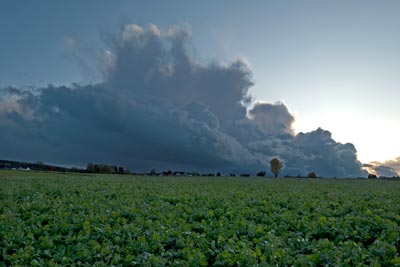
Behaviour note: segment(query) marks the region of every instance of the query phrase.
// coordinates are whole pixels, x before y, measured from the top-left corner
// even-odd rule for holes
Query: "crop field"
[[[400,266],[400,182],[372,180],[242,178],[208,177],[153,177],[59,173],[0,171],[0,266]]]

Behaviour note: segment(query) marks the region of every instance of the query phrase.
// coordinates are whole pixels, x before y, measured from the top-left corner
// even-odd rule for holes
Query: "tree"
[[[270,165],[271,171],[274,175],[276,179],[277,178],[280,171],[282,167],[282,163],[279,159],[275,158],[274,158],[270,161]]]
[[[257,173],[257,176],[262,177],[263,177],[267,174],[266,173],[265,171],[261,171]]]
[[[88,163],[87,166],[86,170],[89,172],[94,173],[95,171],[95,165],[92,163]]]
[[[317,178],[317,176],[315,172],[311,172],[309,173],[308,173],[307,177],[310,178]]]

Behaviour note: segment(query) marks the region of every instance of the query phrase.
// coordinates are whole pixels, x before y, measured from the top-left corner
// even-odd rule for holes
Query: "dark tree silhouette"
[[[317,176],[315,172],[311,172],[306,176],[309,178],[317,178]]]
[[[92,163],[88,163],[87,166],[86,170],[89,172],[94,173],[95,171],[95,165]]]
[[[262,177],[263,177],[267,174],[266,173],[265,171],[261,171],[257,173],[257,176]]]
[[[276,179],[277,178],[280,171],[282,167],[282,163],[279,159],[275,158],[274,158],[270,161],[270,165],[271,171],[274,175]]]

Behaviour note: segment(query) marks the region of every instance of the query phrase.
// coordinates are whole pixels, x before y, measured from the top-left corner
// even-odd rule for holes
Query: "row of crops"
[[[400,182],[372,180],[284,179],[259,178],[175,177],[144,177],[132,176],[65,174],[1,171],[0,176],[0,266],[262,266],[400,266]]]

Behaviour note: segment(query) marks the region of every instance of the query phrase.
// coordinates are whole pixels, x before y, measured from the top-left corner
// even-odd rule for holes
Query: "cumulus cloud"
[[[309,133],[300,133],[295,137],[294,146],[303,152],[310,160],[306,163],[309,167],[309,170],[313,170],[324,175],[342,177],[353,176],[357,173],[360,177],[362,173],[360,170],[362,165],[357,159],[355,146],[350,143],[344,144],[334,141],[330,132],[320,128]]]
[[[384,162],[385,165],[397,170],[400,170],[400,157],[395,158],[397,159],[389,160]]]
[[[145,28],[131,24],[125,26],[110,43],[110,47],[100,59],[100,68],[104,76],[102,81],[94,84],[67,86],[49,86],[28,91],[17,88],[0,88],[0,137],[2,141],[1,157],[33,161],[42,160],[49,162],[84,165],[88,162],[103,162],[127,166],[135,170],[164,169],[177,169],[198,171],[255,172],[268,168],[268,162],[273,157],[280,157],[284,163],[284,173],[295,175],[314,171],[323,176],[353,177],[363,175],[362,167],[356,156],[354,145],[337,143],[332,138],[330,132],[319,129],[312,132],[295,135],[292,127],[295,119],[283,102],[273,104],[257,102],[248,111],[243,105],[252,101],[248,91],[253,85],[252,72],[245,60],[239,59],[228,64],[202,62],[196,59],[191,49],[190,29],[177,27],[161,30],[154,25]]]
[[[277,135],[282,134],[293,134],[292,125],[295,119],[289,112],[287,106],[280,102],[278,102],[274,105],[263,103],[256,103],[253,108],[249,111],[249,115],[250,121],[256,125],[262,133]]]
[[[284,103],[278,102],[274,104],[264,103],[256,103],[250,111],[248,117],[238,121],[234,128],[230,131],[241,143],[251,151],[263,154],[270,158],[276,156],[284,160],[285,172],[294,175],[304,175],[312,171],[320,175],[327,177],[358,177],[366,174],[362,170],[362,164],[357,160],[356,149],[352,144],[342,144],[333,140],[330,132],[320,128],[314,131],[307,133],[300,133],[295,135],[292,127],[295,119]]]
[[[368,171],[369,173],[377,175],[379,177],[395,177],[400,176],[400,157],[395,158],[397,159],[389,160],[384,162],[380,162],[376,161],[366,164],[363,165],[364,169]]]

